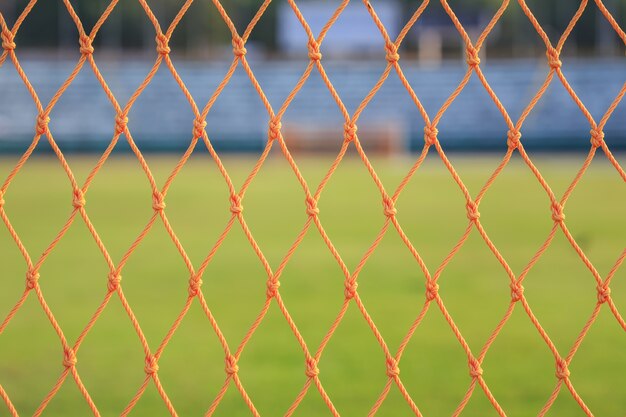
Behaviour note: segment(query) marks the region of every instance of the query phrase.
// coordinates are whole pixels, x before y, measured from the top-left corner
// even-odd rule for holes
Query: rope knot
[[[280,286],[281,285],[279,281],[274,281],[273,279],[269,279],[266,284],[267,287],[266,294],[268,298],[272,298],[276,297],[278,290]]]
[[[38,136],[42,135],[46,133],[48,129],[48,123],[50,122],[50,118],[45,114],[39,114],[37,118],[36,128],[36,132]]]
[[[83,55],[89,55],[93,53],[94,49],[92,45],[92,40],[88,35],[84,34],[82,35],[81,35],[79,40],[80,48],[80,53]]]
[[[166,205],[164,201],[164,197],[162,193],[159,191],[154,191],[153,194],[153,204],[152,206],[155,211],[161,211],[165,209]]]
[[[33,270],[29,270],[26,275],[26,288],[30,290],[36,287],[37,284],[40,277],[40,275],[37,271]]]
[[[13,50],[17,47],[14,41],[14,35],[8,28],[4,28],[1,33],[0,36],[2,40],[2,47],[3,49],[8,51]]]
[[[271,141],[272,140],[277,140],[280,138],[282,126],[280,119],[276,118],[272,118],[269,123],[268,139]]]
[[[524,291],[524,287],[519,283],[518,282],[514,282],[510,284],[511,293],[511,297],[513,302],[517,302],[521,300],[523,296]]]
[[[425,294],[427,301],[431,301],[437,297],[439,289],[439,285],[433,280],[428,280],[426,283],[426,290]]]
[[[397,209],[395,208],[394,201],[393,199],[389,197],[385,197],[383,200],[384,214],[388,217],[392,217],[396,215],[397,213]]]
[[[604,141],[604,133],[601,129],[597,128],[595,128],[590,131],[591,136],[591,140],[590,141],[593,147],[598,148],[596,147],[601,147]]]
[[[474,358],[471,358],[469,362],[470,374],[471,378],[478,378],[483,375],[483,370],[480,365],[480,362]]]
[[[308,41],[308,49],[309,53],[308,54],[309,58],[313,61],[320,61],[322,57],[319,44],[316,40],[312,39]]]
[[[73,199],[72,204],[75,209],[79,209],[85,206],[86,202],[84,195],[81,189],[75,189],[73,193]]]
[[[241,37],[238,36],[232,40],[233,51],[234,55],[238,58],[240,58],[246,55],[247,51],[245,47],[245,43]]]
[[[478,210],[478,207],[476,203],[472,201],[469,201],[466,205],[467,212],[467,216],[470,221],[476,221],[480,218],[480,214]]]
[[[107,286],[109,292],[113,292],[117,290],[120,284],[122,278],[120,274],[115,271],[109,272]]]
[[[123,115],[117,115],[115,119],[115,135],[119,135],[124,132],[127,126],[128,121],[128,117],[127,117]]]
[[[165,34],[161,33],[159,33],[156,37],[155,39],[157,44],[157,49],[156,47],[157,52],[161,55],[165,55],[170,54],[171,50],[169,46],[169,39]]]
[[[611,294],[611,290],[610,287],[606,286],[597,286],[597,299],[600,304],[607,302],[609,299]]]
[[[396,44],[392,42],[388,43],[387,43],[385,47],[386,51],[386,60],[391,64],[393,64],[397,62],[400,58],[399,54],[398,53],[398,49]]]
[[[308,215],[311,216],[317,216],[320,212],[318,207],[317,206],[317,201],[314,197],[310,196],[306,198],[307,211],[306,209]]]
[[[346,299],[350,299],[355,298],[358,286],[358,283],[355,281],[346,280],[344,284],[345,289],[344,290],[344,294]]]
[[[308,378],[315,378],[319,373],[319,369],[317,365],[317,361],[312,357],[310,357],[306,359],[306,368],[305,373]]]
[[[557,202],[556,202],[551,205],[552,214],[552,218],[555,222],[559,223],[563,222],[565,218],[565,214],[563,212],[563,206]]]
[[[198,138],[202,137],[204,131],[207,125],[207,124],[206,120],[200,119],[195,119],[194,121],[193,136],[194,138]]]
[[[386,365],[387,369],[386,370],[387,375],[391,378],[395,378],[399,375],[400,371],[398,364],[395,358],[392,357],[388,357],[386,361]]]
[[[555,48],[551,47],[547,50],[546,55],[548,59],[549,66],[553,69],[558,69],[561,67],[562,63],[560,59],[559,60],[560,53]]]
[[[469,45],[466,49],[466,61],[469,67],[475,67],[479,65],[480,63],[480,59],[478,55],[478,50],[474,47]]]
[[[351,142],[355,140],[357,131],[357,127],[355,124],[351,123],[345,123],[344,126],[344,140],[347,142]]]
[[[77,362],[77,359],[74,352],[72,348],[67,348],[64,353],[63,366],[67,368],[70,368],[75,366]]]
[[[434,145],[437,141],[438,129],[432,125],[428,125],[424,127],[424,138],[425,144],[429,146]]]
[[[146,374],[151,375],[152,375],[158,372],[159,368],[157,361],[157,360],[154,355],[150,355],[146,357],[144,370]]]
[[[198,276],[192,276],[189,281],[189,287],[188,292],[190,297],[193,297],[197,295],[200,291],[200,289],[203,283],[202,279]]]
[[[556,369],[556,374],[557,378],[561,379],[565,379],[569,377],[570,376],[570,372],[567,366],[567,362],[563,359],[559,359],[557,360]]]
[[[230,198],[231,205],[230,208],[231,213],[235,214],[236,215],[242,212],[243,211],[243,207],[241,203],[241,198],[238,194],[233,194]]]
[[[518,130],[509,130],[507,133],[507,146],[512,149],[514,149],[518,147],[520,142],[521,134]]]
[[[237,364],[237,361],[235,357],[231,355],[228,355],[225,359],[225,371],[228,375],[232,375],[236,374],[239,370],[239,368]]]

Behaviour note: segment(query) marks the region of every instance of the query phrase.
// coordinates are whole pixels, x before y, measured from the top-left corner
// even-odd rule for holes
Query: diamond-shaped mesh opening
[[[175,32],[203,17],[189,2],[141,2],[135,8],[156,40],[145,46],[155,65],[137,71],[143,75],[110,87],[99,69],[94,50],[104,47],[97,35],[119,14],[118,3],[76,11],[71,3],[29,2],[15,21],[0,20],[2,47],[0,67],[13,66],[35,105],[31,146],[1,171],[6,178],[0,187],[0,216],[8,234],[0,238],[4,255],[25,261],[3,265],[8,281],[0,325],[0,397],[9,415],[59,413],[68,402],[81,414],[183,415],[200,412],[212,415],[278,413],[422,415],[422,411],[506,416],[505,408],[517,401],[499,387],[516,378],[540,382],[517,412],[543,416],[557,409],[567,415],[617,412],[618,401],[592,399],[594,387],[584,380],[593,360],[623,358],[621,342],[612,335],[626,328],[620,312],[623,286],[617,285],[626,256],[612,230],[610,247],[592,251],[590,233],[579,224],[586,213],[569,208],[582,206],[579,194],[596,182],[609,195],[619,186],[601,179],[605,173],[626,181],[626,174],[603,136],[619,114],[626,86],[613,85],[616,95],[613,102],[585,105],[591,95],[568,78],[569,39],[585,27],[592,10],[626,45],[626,34],[602,2],[577,4],[556,27],[546,28],[534,2],[503,3],[470,31],[459,5],[420,3],[406,24],[389,32],[376,10],[383,5],[340,2],[324,24],[311,27],[294,0],[285,3],[300,25],[308,58],[300,80],[290,80],[282,97],[268,99],[258,78],[247,56],[257,25],[276,12],[267,0],[247,17],[213,0],[210,18],[232,43],[232,60],[221,79],[196,95],[190,92],[171,55],[179,45]],[[326,73],[323,42],[348,6],[367,12],[380,36],[381,75],[364,96],[352,97],[332,86],[336,73]],[[547,55],[540,79],[519,104],[502,103],[484,72],[481,51],[494,30],[501,30],[512,9]],[[454,24],[464,62],[456,84],[422,102],[419,82],[404,75],[403,43],[422,16],[439,15]],[[367,125],[368,107],[389,88],[407,93],[414,109],[421,151],[409,165],[395,164],[401,172],[386,173],[389,162],[371,161],[361,127]],[[303,173],[284,132],[290,106],[307,93],[308,82],[328,91],[341,132],[332,150],[338,155],[320,172]],[[555,89],[564,90],[568,105],[579,109],[581,138],[590,141],[588,153],[570,173],[552,172],[540,158],[525,151],[524,129],[533,127],[539,106],[558,107],[549,94]],[[525,169],[540,192],[524,204],[544,200],[542,237],[509,263],[510,250],[500,250],[497,228],[489,219],[499,182],[516,169]],[[447,155],[446,139],[458,116],[455,109],[465,98],[464,91],[480,90],[489,115],[498,117],[503,147],[499,164],[482,177]],[[67,163],[63,143],[66,106],[85,80],[110,102],[103,116],[111,120],[111,138],[97,162]],[[219,136],[219,99],[245,84],[253,94],[263,139],[254,160],[223,162],[212,138]],[[461,222],[443,226],[455,232],[429,250],[413,224],[429,220],[399,202],[418,191],[428,156],[436,158],[455,193],[449,204]],[[20,63],[20,31],[46,27],[45,19],[63,19],[66,37],[40,36],[41,43],[54,38],[78,57],[75,64],[55,66],[50,85],[31,84],[28,75],[42,68]],[[163,114],[151,114],[155,134],[180,121],[168,118],[187,113],[189,133],[179,139],[188,146],[175,162],[144,156],[150,141],[134,135],[133,116],[140,115],[143,101],[165,103]],[[324,251],[327,263],[310,269],[337,279],[331,286],[340,298],[315,304],[328,310],[314,330],[290,299],[297,288],[307,291],[299,271],[304,251]],[[210,220],[211,231],[201,243],[185,239],[181,217],[210,216],[209,210],[185,211],[184,169],[200,163],[210,165],[212,205],[225,213]],[[97,342],[112,343],[105,328],[123,326],[134,346],[127,352],[112,348],[114,365],[133,368],[130,392],[110,390],[111,398],[95,393],[107,389],[114,374],[94,367]],[[429,398],[415,372],[442,374],[436,361],[426,363],[411,350],[432,332],[423,354],[445,351],[454,356],[453,388],[439,401]],[[109,181],[141,182],[143,214],[131,220],[104,204],[123,205],[126,211],[140,211],[104,186]],[[325,193],[344,193],[357,182],[341,175],[345,165],[359,167],[362,200],[345,198],[342,208],[324,203]],[[133,152],[128,161],[138,168],[131,179],[114,179],[108,159],[118,146]],[[180,395],[179,386],[188,382],[175,357],[188,359],[187,372],[204,372],[197,400]],[[265,242],[262,210],[272,211],[285,239],[275,249]],[[280,161],[280,174],[292,177],[292,187],[271,195],[273,159]],[[497,317],[478,311],[464,316],[456,301],[469,296],[474,308],[501,305]],[[182,104],[172,113],[162,90],[149,85],[162,76]],[[120,242],[106,236],[108,227],[133,227]],[[358,251],[350,254],[339,234],[359,236]],[[48,151],[45,175],[32,166],[41,151]],[[26,330],[37,334],[24,346],[10,341]],[[482,284],[463,294],[460,277]],[[603,342],[604,358],[594,357],[588,347]],[[78,243],[86,249],[80,258],[67,247]],[[601,170],[592,163],[599,152],[607,159]],[[56,314],[62,304],[74,302],[74,311]],[[25,362],[36,363],[37,376],[21,368]],[[472,259],[484,266],[479,270],[462,267]],[[288,192],[290,201],[261,208],[266,203],[281,203],[281,192]],[[345,220],[332,216],[332,211],[351,216]],[[517,323],[524,323],[524,330],[509,331]],[[44,236],[33,244],[31,233]],[[532,344],[515,343],[532,337]],[[396,264],[385,267],[379,258]],[[24,292],[14,291],[18,280]],[[505,362],[517,365],[507,372]]]

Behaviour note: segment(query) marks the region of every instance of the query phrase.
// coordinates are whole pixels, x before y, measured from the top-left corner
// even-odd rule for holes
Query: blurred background
[[[544,45],[518,4],[513,1],[481,50],[482,70],[515,122],[548,74]],[[588,6],[563,47],[564,74],[597,121],[622,87],[626,72],[625,45],[594,5]],[[438,2],[431,2],[400,48],[402,69],[432,118],[466,72],[464,46],[450,19]],[[383,39],[362,2],[352,2],[331,29],[321,49],[324,67],[349,111],[353,112],[377,80],[386,65]],[[273,1],[253,31],[246,47],[253,71],[275,109],[280,106],[308,64],[306,33],[286,1]],[[51,98],[79,58],[77,30],[60,0],[38,3],[17,35],[18,57],[44,103]],[[223,78],[232,59],[231,35],[211,2],[195,2],[173,34],[170,44],[176,68],[201,108]],[[117,6],[94,41],[96,62],[120,103],[124,103],[145,77],[156,57],[154,28],[138,2],[124,1]],[[193,118],[189,106],[168,70],[163,66],[129,115],[132,135],[144,150],[180,150],[188,144]],[[91,70],[84,69],[52,113],[52,129],[63,150],[103,150],[112,136],[114,112]],[[237,151],[261,150],[267,135],[267,113],[241,66],[209,114],[207,131],[218,149]],[[366,110],[358,129],[366,142],[381,151],[405,152],[421,149],[423,142],[423,121],[394,72]],[[501,115],[475,76],[438,125],[442,142],[447,150],[483,150],[504,149],[507,129]],[[589,124],[560,82],[553,83],[521,129],[525,146],[546,150],[587,149]],[[341,137],[343,119],[316,69],[282,120],[287,138],[295,148],[327,149],[326,143]],[[33,136],[34,105],[11,65],[5,65],[0,75],[0,106],[0,150],[20,151]],[[566,27],[580,3],[574,0],[555,2],[531,1],[527,3],[554,44]],[[501,2],[494,0],[468,1],[456,0],[451,5],[472,39],[476,39]],[[373,4],[391,37],[395,37],[419,4],[415,1],[390,0]],[[340,2],[307,0],[297,4],[316,35]],[[626,106],[619,106],[605,128],[607,142],[616,150],[626,146]],[[241,33],[260,5],[253,0],[224,0],[223,4]],[[79,0],[72,3],[87,29],[93,25],[108,3],[104,0]],[[156,0],[149,2],[164,29],[179,10],[180,1]],[[3,0],[1,12],[12,23],[27,1]],[[626,14],[626,0],[608,0],[604,3],[620,23]]]
[[[15,177],[10,174],[33,140],[37,109],[10,59],[0,67],[0,176],[4,200],[0,230],[0,319],[4,320],[23,295],[28,262],[11,234],[14,230],[34,264],[40,260],[40,292],[71,345],[75,342],[106,295],[109,264],[80,215],[67,230],[62,227],[74,210],[69,178],[44,136]],[[121,286],[153,353],[188,300],[189,270],[160,217],[136,247],[133,243],[154,214],[150,182],[123,135],[85,193],[87,215],[122,277]],[[626,199],[623,170],[626,145],[626,104],[621,102],[605,126],[605,140],[615,157],[612,161],[599,149],[563,209],[569,231],[603,280],[624,255]],[[517,151],[480,201],[480,224],[518,277],[554,228],[549,195]],[[572,348],[597,304],[596,280],[559,228],[548,248],[526,274],[523,294],[562,357]],[[78,373],[103,417],[119,416],[144,381],[145,351],[120,299],[114,294],[76,353]],[[538,415],[557,383],[554,356],[519,303],[482,362],[485,381],[509,417]],[[440,296],[473,353],[477,355],[511,304],[510,278],[475,228],[457,254],[440,270]],[[433,147],[396,202],[398,221],[432,274],[441,266],[468,226],[465,195]],[[0,334],[0,382],[21,416],[33,415],[64,369],[61,344],[33,291]],[[438,306],[433,302],[402,356],[400,378],[424,416],[452,416],[471,383],[466,354]],[[398,233],[391,227],[358,275],[358,293],[390,350],[395,353],[425,302],[425,275]],[[195,269],[203,263],[231,218],[228,186],[202,141],[168,188],[164,214]],[[475,74],[438,124],[440,143],[471,196],[477,196],[507,152],[507,125]],[[225,381],[223,349],[198,301],[194,302],[159,359],[159,379],[180,416],[203,416]],[[366,416],[387,382],[385,354],[354,301],[319,360],[320,381],[342,416]],[[590,125],[556,76],[521,128],[523,146],[558,200],[566,193],[590,151]],[[319,219],[349,271],[354,271],[385,223],[380,191],[352,144],[319,197]],[[280,274],[280,294],[310,351],[317,350],[344,303],[344,272],[313,225]],[[232,351],[236,350],[266,301],[267,273],[237,221],[203,274],[203,294]],[[262,416],[284,415],[306,382],[304,353],[274,300],[265,318],[243,350],[238,362],[241,381]],[[481,50],[481,70],[515,122],[550,73],[543,43],[517,2],[513,0]],[[423,119],[393,70],[358,121],[359,137],[387,193],[392,194],[414,164],[423,145]],[[276,271],[308,219],[303,188],[276,144],[243,196],[244,219],[268,263]],[[468,71],[462,40],[438,1],[432,0],[399,49],[401,68],[432,119]],[[564,46],[562,72],[596,121],[600,120],[626,81],[625,45],[591,1]],[[164,63],[130,110],[128,125],[159,188],[165,184],[192,138],[194,113]],[[83,185],[113,136],[115,111],[87,63],[51,111],[50,129],[79,185]],[[245,183],[267,141],[268,114],[241,64],[208,114],[206,130],[237,191]],[[321,48],[323,66],[349,112],[353,113],[386,68],[384,41],[362,2],[353,0],[330,30]],[[605,303],[569,365],[572,385],[597,417],[622,417],[626,411],[626,331]],[[77,31],[62,1],[39,0],[15,36],[17,58],[45,107],[80,59]],[[283,135],[309,187],[314,190],[325,177],[343,142],[343,117],[316,68],[282,118]],[[233,62],[231,36],[211,0],[196,0],[174,31],[170,42],[172,62],[200,108],[206,104]],[[94,61],[122,107],[148,74],[157,57],[154,28],[137,0],[121,0],[94,40]],[[273,0],[246,44],[248,62],[274,109],[280,108],[309,63],[306,34],[286,1]],[[526,1],[554,45],[581,2],[574,0]],[[496,0],[450,0],[450,4],[474,41],[501,3]],[[70,376],[41,415],[48,417],[84,416],[93,414]],[[414,0],[374,0],[370,1],[393,38],[421,3]],[[316,34],[340,3],[329,0],[295,0]],[[221,0],[241,34],[256,11],[261,0]],[[152,381],[130,416],[170,416]],[[249,416],[249,409],[232,383],[214,416]],[[107,5],[106,0],[71,0],[88,32]],[[313,385],[294,415],[307,417],[331,415]],[[183,0],[147,0],[164,30],[183,4]],[[558,417],[585,416],[564,386],[548,415]],[[615,268],[610,293],[618,312],[626,312],[626,268]],[[498,416],[478,386],[461,416]],[[378,416],[414,415],[394,385]],[[0,0],[0,11],[10,27],[26,5],[26,0]],[[623,29],[626,18],[626,0],[603,0]],[[0,400],[0,417],[11,415]]]

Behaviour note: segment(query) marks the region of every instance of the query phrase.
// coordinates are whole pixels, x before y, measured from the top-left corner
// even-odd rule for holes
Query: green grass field
[[[509,416],[536,416],[556,384],[554,358],[519,305],[485,358],[484,378]],[[114,297],[78,352],[77,370],[103,416],[119,415],[145,378],[142,347],[118,299]],[[562,354],[568,351],[597,302],[593,278],[560,231],[548,250],[528,275],[524,284],[531,307]],[[509,281],[505,272],[475,230],[440,278],[441,296],[473,351],[477,353],[510,304]],[[481,222],[517,275],[548,235],[552,222],[548,197],[520,159],[515,157],[480,203]],[[62,371],[62,348],[33,293],[0,337],[0,381],[22,416],[31,416]],[[41,268],[41,289],[71,344],[105,296],[108,270],[104,259],[79,217]],[[402,380],[425,416],[450,416],[471,382],[464,352],[434,303],[411,341],[400,364]],[[123,289],[153,350],[157,347],[186,300],[188,272],[160,221],[123,268]],[[398,219],[433,273],[467,226],[463,196],[438,158],[429,157],[397,202]],[[159,362],[159,375],[180,416],[200,416],[206,411],[225,379],[223,350],[196,300]],[[342,416],[365,416],[386,383],[385,357],[354,303],[319,361],[320,379]],[[359,294],[393,352],[424,303],[424,275],[394,230],[390,230],[359,276]],[[623,180],[599,154],[566,206],[566,224],[603,277],[624,249],[626,237],[626,196]],[[283,415],[306,380],[303,354],[275,302],[239,360],[241,380],[262,416]],[[281,295],[311,350],[315,351],[343,302],[343,274],[315,229],[311,229],[281,276]],[[203,276],[203,291],[233,351],[237,346],[265,301],[265,272],[239,226],[235,226]],[[360,160],[350,157],[342,163],[319,200],[320,219],[347,265],[353,269],[385,221],[380,195]],[[86,210],[116,263],[152,215],[150,187],[136,160],[129,156],[114,156],[106,163],[87,194]],[[205,154],[194,157],[175,180],[167,197],[166,214],[195,266],[201,263],[230,217],[227,187],[213,164]],[[71,213],[72,190],[58,162],[51,157],[36,157],[28,161],[5,195],[5,210],[32,257],[37,260]],[[306,220],[304,194],[283,158],[273,155],[261,171],[244,198],[244,216],[271,265],[276,268]],[[574,386],[597,417],[622,416],[626,413],[626,334],[605,305],[570,367]],[[0,314],[3,319],[24,290],[25,263],[4,225],[0,225]],[[536,162],[558,197],[562,195],[582,163],[583,155],[537,157]],[[450,156],[473,196],[500,162],[494,157]],[[70,377],[42,415],[52,417],[89,415],[88,407]],[[373,163],[390,193],[410,167],[410,159],[374,159]],[[302,172],[314,189],[331,163],[330,157],[300,158]],[[168,415],[152,383],[131,416]],[[219,416],[250,416],[233,384],[215,414]],[[294,415],[301,416],[330,415],[314,386]],[[224,162],[238,188],[254,164],[253,158],[227,157]],[[412,415],[395,386],[380,410],[379,416]],[[462,415],[482,417],[496,415],[479,387]],[[565,388],[548,416],[584,415]],[[148,161],[160,185],[177,162],[174,157],[148,155]],[[626,268],[620,269],[612,283],[612,295],[619,308],[626,309]],[[95,156],[69,156],[69,162],[81,184],[95,160]],[[0,158],[0,175],[4,180],[17,157]],[[0,417],[9,415],[0,402]]]

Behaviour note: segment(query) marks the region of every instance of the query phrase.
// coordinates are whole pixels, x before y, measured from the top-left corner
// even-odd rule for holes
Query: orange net
[[[433,303],[441,311],[467,356],[471,382],[454,415],[461,413],[478,385],[499,415],[506,415],[484,379],[481,365],[488,351],[517,306],[523,309],[555,358],[556,386],[538,415],[547,413],[564,387],[589,417],[592,413],[571,382],[568,366],[605,303],[624,331],[626,324],[611,298],[610,282],[626,256],[625,249],[607,275],[602,277],[570,233],[566,224],[564,210],[568,199],[599,150],[603,152],[625,182],[626,174],[604,141],[603,127],[626,92],[626,83],[597,123],[570,85],[561,69],[560,53],[565,42],[588,4],[584,0],[554,46],[524,0],[518,0],[521,8],[545,44],[550,70],[541,86],[516,122],[511,119],[481,71],[479,52],[489,34],[510,5],[504,0],[476,41],[470,38],[446,0],[440,1],[464,41],[468,68],[461,82],[433,117],[429,116],[403,74],[398,51],[405,37],[430,3],[424,0],[395,39],[391,39],[372,5],[366,0],[364,4],[385,41],[387,65],[378,81],[353,114],[349,113],[325,72],[320,49],[326,34],[350,1],[343,0],[318,35],[313,33],[294,0],[287,0],[308,36],[309,63],[296,85],[277,111],[271,106],[246,59],[246,41],[272,0],[265,0],[241,36],[219,0],[212,1],[231,32],[234,58],[226,75],[203,108],[198,107],[170,59],[168,41],[194,0],[187,0],[165,31],[145,0],[138,0],[155,28],[157,57],[150,72],[125,104],[119,104],[94,61],[92,40],[119,2],[112,0],[89,33],[68,0],[64,3],[79,32],[80,58],[69,76],[45,106],[20,65],[14,39],[26,17],[35,5],[37,0],[30,0],[11,29],[0,14],[3,53],[0,57],[0,67],[10,58],[38,108],[35,137],[0,188],[0,215],[27,263],[26,284],[23,294],[0,325],[0,335],[30,295],[37,298],[63,346],[63,371],[34,414],[39,417],[70,374],[95,416],[100,414],[77,370],[77,354],[83,342],[113,296],[119,298],[142,344],[145,355],[145,379],[122,413],[126,416],[134,407],[150,383],[154,384],[172,416],[177,413],[159,379],[158,361],[194,301],[200,303],[223,348],[225,357],[225,382],[205,414],[212,416],[231,384],[235,385],[253,415],[260,415],[238,376],[238,359],[264,318],[273,301],[277,304],[303,351],[306,382],[286,413],[292,416],[313,384],[334,416],[340,416],[319,377],[318,362],[351,304],[355,304],[375,336],[386,358],[387,383],[369,413],[375,415],[395,384],[415,415],[421,416],[419,408],[404,387],[400,373],[402,353]],[[551,201],[550,213],[554,223],[548,236],[520,274],[515,274],[481,225],[479,207],[484,195],[508,163],[514,152],[518,152]],[[529,306],[524,295],[523,279],[550,245],[557,233],[563,233],[595,279],[597,286],[597,304],[569,351],[559,352]],[[438,277],[463,245],[474,227],[510,277],[511,299],[508,309],[483,346],[477,351],[472,350],[447,310],[438,288]],[[428,268],[398,222],[394,204],[431,149],[437,152],[465,197],[468,223],[460,239],[433,273]],[[66,339],[38,284],[40,268],[78,217],[84,221],[110,269],[106,296],[76,340],[72,342]],[[189,270],[189,294],[182,310],[157,347],[149,345],[122,289],[121,274],[130,257],[158,220],[162,222]],[[509,129],[506,155],[476,196],[471,195],[439,144],[437,126],[443,115],[467,84],[472,74],[476,75],[501,113]],[[90,184],[113,150],[123,133],[150,183],[153,195],[153,215],[118,263],[114,262],[91,222],[85,206]],[[73,190],[73,209],[65,224],[39,258],[32,258],[11,223],[3,207],[3,198],[13,179],[34,151],[42,137],[46,138],[65,170]],[[425,301],[422,308],[395,352],[388,346],[362,302],[357,289],[359,273],[390,228],[399,235],[419,265],[426,279]],[[563,195],[557,198],[525,151],[521,134],[524,121],[556,76],[589,122],[591,147],[581,168]],[[230,220],[201,265],[193,265],[168,220],[165,201],[170,186],[200,141],[205,145],[220,171],[230,191]],[[392,72],[396,73],[425,122],[424,147],[411,169],[393,192],[386,191],[360,144],[357,129],[360,116]],[[350,146],[356,150],[379,190],[386,222],[353,271],[347,267],[319,221],[317,201]],[[319,346],[312,350],[304,340],[283,301],[279,290],[282,271],[310,229],[317,229],[345,275],[345,298],[340,310]],[[201,291],[203,273],[236,223],[241,227],[267,273],[266,302],[243,339],[235,347],[226,340]],[[167,67],[187,99],[195,116],[192,142],[165,182],[159,186],[127,126],[129,111],[163,64]],[[242,205],[246,191],[274,146],[279,147],[302,187],[308,219],[277,268],[269,264],[246,223]],[[48,125],[51,111],[86,63],[90,66],[116,111],[114,136],[83,184],[77,182]],[[207,115],[240,64],[266,107],[269,118],[268,139],[263,152],[241,187],[236,189],[205,131]],[[281,119],[313,70],[318,70],[345,120],[344,140],[339,153],[319,185],[312,189],[305,180],[285,143],[281,130]],[[595,0],[595,5],[626,45],[626,34],[600,0]],[[0,395],[12,416],[19,416],[6,391],[0,385]]]

